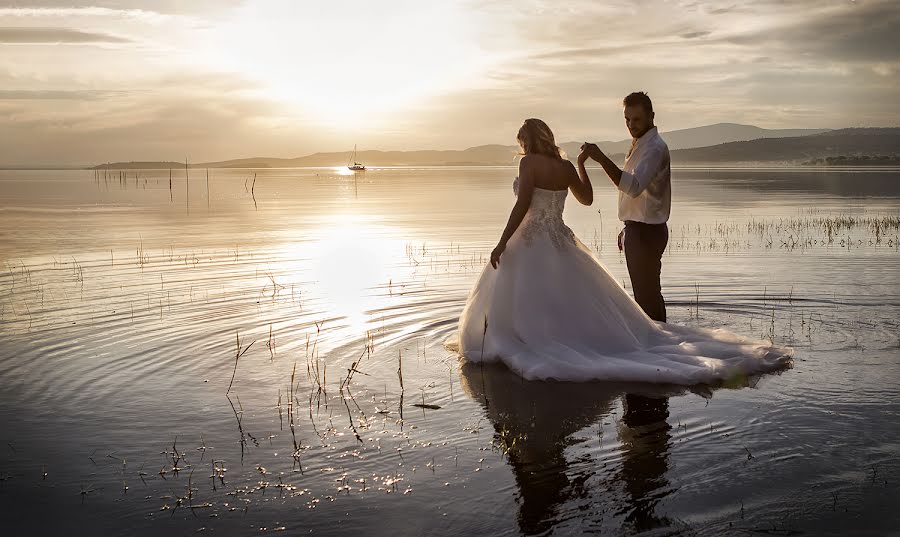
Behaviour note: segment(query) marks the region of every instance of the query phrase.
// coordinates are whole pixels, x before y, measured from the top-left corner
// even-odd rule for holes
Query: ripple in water
[[[897,530],[897,439],[900,288],[897,194],[879,174],[844,171],[820,185],[813,170],[785,178],[769,171],[681,171],[662,280],[673,322],[732,330],[796,347],[795,369],[734,385],[683,388],[630,384],[527,382],[500,367],[462,364],[441,345],[455,331],[458,314],[512,203],[509,190],[512,168],[374,169],[361,176],[336,176],[328,170],[265,170],[259,174],[253,197],[244,188],[246,170],[214,171],[208,201],[202,185],[191,185],[191,207],[185,206],[183,176],[169,193],[167,172],[142,171],[136,184],[95,181],[91,172],[0,172],[3,188],[0,224],[0,382],[2,386],[0,494],[15,534],[129,534],[287,532],[393,534],[577,533],[721,535],[731,533],[882,534]],[[615,248],[614,194],[598,185],[597,208],[567,207],[566,221],[628,288],[624,261]],[[27,183],[37,179],[53,185],[54,198],[36,196]],[[861,185],[866,198],[828,190],[840,183]]]

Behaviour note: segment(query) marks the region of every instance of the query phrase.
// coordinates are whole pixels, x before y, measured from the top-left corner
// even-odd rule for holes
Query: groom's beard
[[[640,131],[633,131],[629,128],[629,132],[632,136],[633,140],[636,140],[640,138],[645,134],[651,129],[653,128],[653,125],[648,125],[644,130]]]

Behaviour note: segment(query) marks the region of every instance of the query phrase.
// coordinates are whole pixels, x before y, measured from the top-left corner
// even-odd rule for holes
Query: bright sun
[[[220,25],[208,49],[210,63],[247,78],[261,96],[275,101],[289,108],[286,112],[304,116],[334,127],[349,125],[357,127],[389,117],[392,112],[406,106],[414,106],[427,96],[452,90],[473,77],[484,67],[486,59],[478,48],[475,37],[476,21],[457,4],[449,2],[394,1],[387,3],[365,1],[316,3],[314,10],[308,3],[284,0],[247,3],[230,22]]]

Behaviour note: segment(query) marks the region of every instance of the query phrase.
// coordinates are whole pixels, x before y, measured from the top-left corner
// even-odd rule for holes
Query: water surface
[[[730,330],[796,347],[794,369],[731,386],[681,388],[649,385],[526,382],[500,367],[463,364],[441,344],[453,331],[467,294],[499,236],[514,200],[511,188],[514,168],[380,168],[349,176],[331,169],[214,170],[192,170],[187,182],[183,170],[167,171],[0,171],[0,500],[10,534],[247,534],[279,531],[320,534],[567,534],[581,532],[660,535],[783,534],[885,534],[900,531],[898,399],[900,389],[900,171],[867,169],[675,169],[670,246],[663,259],[663,285],[671,322]],[[594,207],[582,207],[569,198],[565,220],[628,289],[624,258],[616,249],[615,191],[596,169]]]

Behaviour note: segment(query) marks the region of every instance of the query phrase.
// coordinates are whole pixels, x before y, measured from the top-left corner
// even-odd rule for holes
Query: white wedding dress
[[[785,367],[791,363],[792,349],[774,347],[768,342],[751,340],[720,329],[714,330],[692,328],[657,322],[649,318],[616,280],[564,223],[562,215],[568,190],[553,191],[535,188],[530,206],[522,222],[509,241],[496,270],[488,263],[470,294],[459,321],[458,339],[449,341],[447,345],[471,361],[500,361],[526,379],[551,379],[569,381],[603,380],[671,383],[689,385],[734,379]]]

